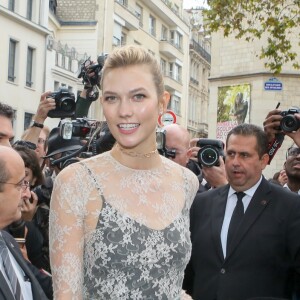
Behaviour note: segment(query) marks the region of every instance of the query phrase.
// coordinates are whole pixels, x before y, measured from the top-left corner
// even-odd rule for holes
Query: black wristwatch
[[[35,127],[42,128],[44,127],[44,124],[38,123],[37,122],[33,120],[31,123],[31,127]]]

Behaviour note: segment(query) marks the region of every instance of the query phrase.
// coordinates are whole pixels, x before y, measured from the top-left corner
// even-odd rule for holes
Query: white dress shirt
[[[224,258],[226,257],[227,237],[230,221],[237,202],[237,200],[236,191],[230,186],[227,199],[223,223],[221,231],[221,241]],[[249,189],[245,191],[243,191],[246,195],[244,196],[242,200],[244,208],[244,213],[248,207],[251,200],[262,179],[262,175],[261,177],[257,183]]]

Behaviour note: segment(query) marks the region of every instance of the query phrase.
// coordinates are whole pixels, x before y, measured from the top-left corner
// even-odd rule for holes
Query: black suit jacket
[[[195,198],[191,211],[191,226],[192,254],[190,262],[187,267],[183,287],[196,300],[245,300],[252,297],[259,297],[290,298],[295,287],[299,289],[300,266],[300,196],[288,191],[281,187],[270,183],[264,178],[253,196],[247,209],[245,215],[225,260],[223,255],[220,236],[229,189],[228,185],[199,194]]]
[[[10,234],[3,230],[1,230],[2,235],[5,241],[7,246],[21,268],[28,277],[31,283],[32,292],[34,300],[44,300],[48,299],[43,290],[44,289],[46,293],[50,296],[52,295],[52,281],[50,277],[42,273],[36,268],[31,264],[24,259],[18,245]],[[13,300],[14,298],[6,281],[1,272],[0,273],[0,300]]]

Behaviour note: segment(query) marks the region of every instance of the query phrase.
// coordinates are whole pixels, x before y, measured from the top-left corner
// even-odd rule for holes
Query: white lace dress
[[[163,157],[160,168],[149,170],[137,170],[128,168],[122,165],[111,156],[110,151],[72,165],[62,171],[56,179],[52,196],[50,216],[50,251],[55,299],[158,299],[179,299],[185,266],[189,261],[191,250],[189,227],[189,210],[198,188],[198,179],[192,172]]]

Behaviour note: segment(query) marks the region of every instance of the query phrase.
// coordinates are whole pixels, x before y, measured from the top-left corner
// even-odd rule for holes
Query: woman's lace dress
[[[110,151],[100,155],[72,165],[61,172],[56,179],[51,201],[50,224],[50,240],[51,262],[55,295],[57,299],[179,299],[185,267],[189,260],[191,251],[189,227],[189,210],[198,188],[198,180],[192,172],[163,157],[161,166],[157,169],[145,170],[130,169],[122,165],[111,156]]]

